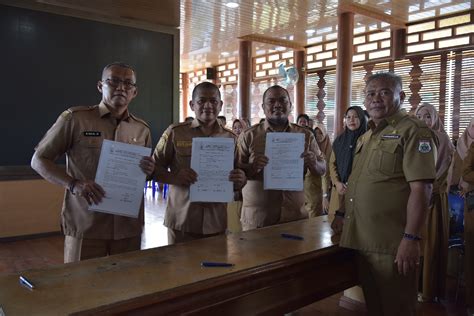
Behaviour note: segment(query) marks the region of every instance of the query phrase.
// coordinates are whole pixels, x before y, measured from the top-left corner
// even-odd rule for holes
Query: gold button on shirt
[[[102,141],[105,139],[147,147],[151,147],[151,134],[148,125],[142,120],[127,112],[126,118],[119,122],[112,116],[104,103],[93,106],[80,106],[71,108],[62,113],[55,123],[48,131],[35,149],[38,155],[47,159],[56,160],[66,153],[67,161],[67,172],[71,177],[81,180],[94,180],[101,150]],[[62,230],[65,235],[81,238],[100,239],[120,239],[140,236],[143,224],[143,202],[140,208],[138,219],[121,216],[89,211],[87,203],[85,199],[66,190],[61,217]]]
[[[168,201],[165,216],[164,225],[169,228],[189,233],[203,234],[205,235],[209,234],[224,233],[227,227],[227,203],[190,202],[189,195],[189,187],[176,185],[170,185]],[[201,128],[199,121],[196,119],[191,122],[186,122],[169,126],[161,138],[154,152],[154,156],[156,163],[156,173],[165,172],[169,169],[171,173],[177,174],[181,168],[190,168],[192,147],[192,139],[195,137],[223,137],[236,139],[236,135],[231,131],[223,127],[216,121],[213,133],[209,136],[204,134]]]
[[[353,167],[348,183],[348,187],[345,200],[346,214],[340,246],[366,251],[395,255],[403,235],[406,222],[407,205],[410,192],[409,181],[435,180],[436,172],[435,167],[437,152],[431,131],[420,121],[402,110],[383,121],[376,127],[370,123],[371,129],[360,138],[356,146]]]
[[[300,219],[307,218],[308,214],[304,206],[304,191],[263,190],[263,170],[251,178],[248,175],[248,180],[242,191],[243,195],[243,200],[241,220],[245,227],[250,228],[257,228]],[[237,148],[238,166],[247,171],[250,167],[254,160],[256,155],[264,155],[265,151],[266,132],[274,132],[269,124],[265,121],[244,131],[239,137]],[[325,160],[320,150],[313,134],[309,129],[299,126],[295,124],[289,123],[284,132],[305,134],[305,150],[313,152],[317,155],[319,160]]]

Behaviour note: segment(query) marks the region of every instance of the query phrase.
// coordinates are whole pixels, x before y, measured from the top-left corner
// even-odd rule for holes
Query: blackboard
[[[1,141],[0,168],[29,165],[35,146],[61,113],[70,106],[99,104],[101,96],[96,87],[101,77],[102,68],[110,62],[123,61],[133,66],[137,73],[138,95],[129,106],[130,112],[147,121],[151,127],[154,146],[164,130],[173,121],[173,34],[157,32],[36,11],[0,5],[0,60],[2,60],[2,71],[0,83],[0,137]]]

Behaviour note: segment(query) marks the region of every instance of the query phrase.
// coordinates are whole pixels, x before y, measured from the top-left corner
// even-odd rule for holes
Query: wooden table
[[[0,303],[6,315],[56,315],[75,314],[79,315],[98,314],[174,315],[179,314],[206,315],[274,315],[291,311],[355,285],[357,281],[353,252],[339,247],[331,232],[326,216],[225,236],[221,236],[179,244],[57,266],[39,270],[29,270],[22,273],[37,287],[32,291],[19,284],[19,274],[0,275]],[[201,261],[229,262],[236,265],[230,268],[201,268]],[[282,232],[303,236],[304,240],[285,239],[280,236]]]

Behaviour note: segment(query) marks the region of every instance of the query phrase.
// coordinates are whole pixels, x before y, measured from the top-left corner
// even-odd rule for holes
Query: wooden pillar
[[[294,65],[299,74],[299,78],[295,85],[295,99],[296,117],[301,114],[305,113],[305,76],[303,71],[304,69],[305,51],[294,51]]]
[[[393,60],[399,60],[404,58],[405,57],[406,47],[406,30],[404,29],[396,29],[391,31],[391,55]]]
[[[241,40],[243,41],[239,41],[238,70],[238,102],[240,110],[240,117],[251,120],[251,98],[250,100],[251,92],[252,68],[252,41]]]
[[[453,106],[452,127],[452,131],[453,139],[457,140],[460,135],[460,118],[461,96],[461,88],[462,84],[461,80],[462,70],[462,52],[455,52],[455,66],[454,75],[453,98]]]
[[[326,74],[327,70],[321,70],[317,72],[319,79],[317,84],[318,88],[317,96],[318,100],[317,105],[318,112],[316,116],[318,122],[323,123],[324,121],[325,115],[324,110],[326,106],[325,101],[324,103],[324,98],[326,95],[325,88],[326,82],[324,78]]]
[[[182,73],[181,82],[182,80],[182,105],[183,121],[188,115],[188,110],[189,104],[188,100],[189,88],[189,80],[188,73]]]
[[[439,109],[438,113],[440,118],[444,125],[444,122],[446,114],[446,110],[447,78],[448,52],[443,52],[442,54],[441,52],[440,69],[440,75],[439,98]]]
[[[335,136],[339,135],[343,130],[343,122],[344,114],[351,102],[351,83],[352,69],[353,47],[354,12],[345,12],[338,15],[338,28],[337,51],[336,80],[336,93],[335,98],[336,104],[335,109],[334,126]]]
[[[416,110],[422,99],[419,93],[423,85],[420,79],[423,72],[420,65],[424,57],[414,57],[410,59],[413,67],[410,72],[411,81],[409,86],[411,93],[411,95],[408,100],[411,106],[409,113],[414,114]]]

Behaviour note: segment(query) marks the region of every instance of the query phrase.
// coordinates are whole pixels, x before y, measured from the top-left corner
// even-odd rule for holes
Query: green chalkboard
[[[36,11],[0,5],[0,60],[2,60],[2,77],[0,83],[0,136],[1,142],[0,169],[13,169],[29,165],[35,146],[60,114],[70,106],[98,104],[102,98],[96,87],[104,65],[114,61],[123,61],[133,66],[137,72],[138,95],[129,106],[130,111],[148,122],[151,127],[154,145],[158,141],[162,132],[173,120],[173,47],[174,35]]]

